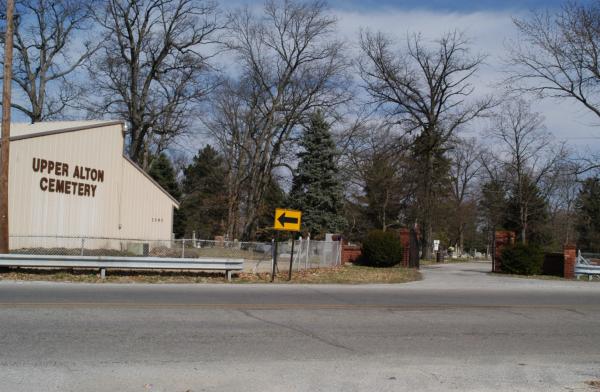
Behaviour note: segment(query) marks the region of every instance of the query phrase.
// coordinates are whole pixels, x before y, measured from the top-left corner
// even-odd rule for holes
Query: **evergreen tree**
[[[517,191],[517,184],[512,184],[507,202],[504,218],[504,227],[508,230],[516,231],[517,239],[524,244],[529,244],[544,245],[549,241],[548,224],[548,204],[545,198],[541,194],[540,190],[528,177],[524,177],[521,189],[521,195],[520,200]],[[525,242],[522,237],[525,237]]]
[[[403,189],[403,180],[398,174],[398,165],[393,158],[385,154],[373,154],[370,162],[365,171],[365,185],[363,189],[368,206],[365,210],[366,217],[373,227],[385,231],[390,227],[399,226],[400,222],[400,214],[405,207]]]
[[[208,144],[204,149],[200,150],[188,167],[184,169],[182,185],[184,195],[180,209],[184,218],[183,233],[189,239],[195,231],[196,238],[211,239],[216,235],[223,235],[227,212],[226,191],[225,181],[226,173],[222,156]]]
[[[158,184],[174,198],[177,200],[181,200],[181,194],[180,187],[177,181],[176,173],[170,160],[164,153],[162,153],[153,159],[148,173]],[[178,239],[184,233],[182,232],[183,220],[184,218],[180,208],[175,210],[173,216],[173,232]]]
[[[327,123],[324,117],[319,111],[312,115],[309,126],[304,131],[300,144],[302,151],[298,153],[299,163],[293,181],[293,185],[290,194],[290,203],[293,207],[303,211],[302,225],[304,230],[316,237],[322,237],[326,232],[337,233],[342,231],[346,224],[343,214],[343,197],[342,188],[338,176],[338,169],[335,163],[336,149]]]
[[[600,178],[589,178],[584,181],[576,202],[577,221],[576,228],[579,236],[577,246],[582,249],[589,251],[600,252]]]
[[[176,174],[169,158],[163,153],[153,159],[148,173],[156,182],[174,198],[178,200],[181,196],[180,188],[176,178]]]

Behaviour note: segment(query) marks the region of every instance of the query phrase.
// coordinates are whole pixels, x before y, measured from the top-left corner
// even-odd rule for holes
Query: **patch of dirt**
[[[593,389],[596,390],[600,390],[600,380],[593,380],[591,381],[586,381],[585,383]]]

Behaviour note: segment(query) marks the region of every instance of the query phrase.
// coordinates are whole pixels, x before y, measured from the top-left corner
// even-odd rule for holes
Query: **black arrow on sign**
[[[283,226],[284,226],[287,224],[298,224],[298,218],[286,217],[285,211],[278,219],[279,223]]]

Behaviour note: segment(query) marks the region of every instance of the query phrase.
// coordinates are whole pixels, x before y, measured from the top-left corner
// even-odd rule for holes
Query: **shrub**
[[[534,245],[529,245],[517,244],[515,245],[504,248],[501,253],[502,271],[508,273],[527,275],[536,275],[541,273],[544,260],[544,255],[540,248]]]
[[[397,265],[402,261],[403,251],[399,237],[394,233],[390,232],[376,231],[370,231],[363,241],[362,246],[362,254],[359,263],[362,265],[376,267],[391,267]]]

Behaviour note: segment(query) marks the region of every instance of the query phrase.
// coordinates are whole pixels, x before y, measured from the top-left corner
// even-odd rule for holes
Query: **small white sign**
[[[433,243],[433,249],[436,253],[439,250],[440,240],[434,240]]]

